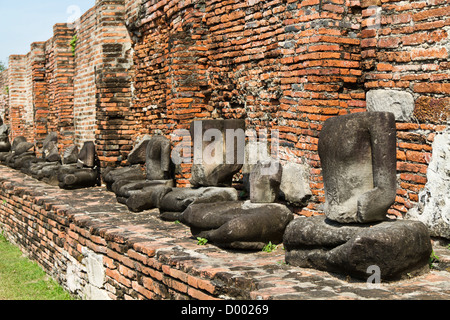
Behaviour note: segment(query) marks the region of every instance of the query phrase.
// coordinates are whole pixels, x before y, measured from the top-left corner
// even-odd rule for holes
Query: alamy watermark
[[[272,159],[279,159],[279,134],[278,130],[270,130],[270,140],[268,139],[269,133],[267,129],[262,129],[257,131],[252,129],[226,129],[224,132],[218,129],[212,128],[203,131],[202,122],[194,122],[193,126],[193,141],[189,131],[184,129],[175,130],[171,136],[172,143],[174,143],[174,147],[171,153],[171,159],[175,165],[179,165],[183,163],[188,164],[205,164],[209,165],[234,164],[256,164],[260,161],[268,160],[269,154]],[[277,173],[279,169],[275,161],[271,161],[268,166],[264,166],[261,170],[261,175],[272,175]],[[246,147],[247,140],[249,145],[253,145],[257,148],[251,150],[246,156]]]
[[[381,285],[381,270],[379,266],[375,265],[372,265],[367,268],[366,273],[370,274],[370,275],[367,280],[366,283],[368,289],[379,289]]]
[[[69,16],[67,20],[68,27],[72,29],[77,29],[79,26],[80,22],[80,18],[82,14],[82,11],[80,7],[76,5],[71,5],[67,8],[66,12]]]

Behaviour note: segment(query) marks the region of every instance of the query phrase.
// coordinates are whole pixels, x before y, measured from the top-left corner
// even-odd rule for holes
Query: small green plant
[[[180,224],[182,223],[178,220],[174,221],[174,224]]]
[[[7,95],[9,95],[9,86],[5,86],[4,89],[4,93]]]
[[[432,268],[433,268],[433,263],[439,262],[440,259],[433,250],[430,256],[429,261],[429,267]]]
[[[202,246],[207,244],[208,242],[209,241],[205,238],[197,237],[198,243],[197,241],[197,245],[202,245]]]
[[[76,48],[78,39],[77,35],[74,35],[71,40],[70,42],[71,50],[73,54],[73,56],[75,56]]]
[[[273,244],[270,241],[268,244],[263,247],[262,251],[265,252],[269,253],[276,249],[277,246]]]

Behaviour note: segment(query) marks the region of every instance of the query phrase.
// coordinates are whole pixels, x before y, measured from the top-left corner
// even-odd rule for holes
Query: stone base
[[[207,239],[217,246],[225,248],[247,250],[260,250],[270,242],[277,244],[282,242],[284,232],[286,227],[293,218],[293,214],[286,206],[279,204],[255,204],[248,201],[225,201],[227,202],[205,203],[191,204],[184,212],[182,218],[182,222],[189,226],[194,237],[201,237]]]
[[[370,224],[340,224],[332,221],[323,216],[316,216],[296,219],[287,226],[283,241],[286,250],[285,259],[288,264],[301,267],[305,267],[347,275],[362,279],[366,279],[370,276],[374,266],[380,269],[380,280],[396,280],[409,276],[413,276],[424,272],[428,267],[429,258],[432,250],[429,232],[426,226],[422,222],[405,220],[387,221]]]

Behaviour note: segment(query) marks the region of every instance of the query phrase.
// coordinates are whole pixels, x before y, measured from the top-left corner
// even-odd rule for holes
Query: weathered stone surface
[[[118,180],[113,186],[113,190],[117,197],[122,197],[127,198],[131,196],[133,193],[135,197],[139,195],[139,192],[146,188],[156,186],[160,186],[162,185],[171,188],[173,187],[173,180],[132,180],[127,183],[121,184],[123,183],[119,183],[125,180]],[[142,193],[142,196],[145,197],[145,193]]]
[[[284,236],[284,240],[287,245],[294,248],[299,247],[321,247],[332,248],[343,244],[350,240],[354,236],[366,228],[370,227],[370,224],[361,224],[357,223],[349,224],[342,224],[329,219],[324,216],[313,216],[309,217],[299,217],[290,223]]]
[[[164,136],[154,136],[147,142],[146,155],[146,172],[148,180],[167,180],[173,178],[173,167],[170,156],[171,152],[171,141]]]
[[[147,148],[148,143],[151,137],[148,135],[146,135],[139,140],[134,147],[132,151],[128,154],[127,159],[128,163],[131,165],[139,164],[143,164],[146,162]]]
[[[14,138],[11,149],[13,151],[15,151],[17,147],[20,143],[25,142],[27,141],[25,137],[23,136],[16,136],[18,137]]]
[[[26,142],[20,142],[13,150],[15,155],[18,156],[23,154],[29,151],[33,148],[34,148],[34,144],[30,142],[24,141]]]
[[[309,183],[309,169],[308,165],[289,162],[283,165],[281,181],[280,187],[281,195],[288,203],[296,205],[304,205],[307,200],[312,196],[312,194]]]
[[[197,187],[217,186],[218,187],[231,187],[233,175],[240,171],[244,163],[245,149],[245,120],[239,119],[228,119],[226,120],[209,120],[193,121],[191,125],[190,131],[194,146],[194,163],[191,170],[192,176],[190,182],[192,186]]]
[[[288,224],[293,218],[293,214],[286,206],[279,204],[255,204],[248,201],[244,202],[240,201],[228,201],[223,202],[192,204],[184,211],[182,221],[187,225],[191,227],[191,231],[194,237],[200,237],[205,238],[220,247],[236,249],[253,250],[261,250],[267,243],[271,242],[275,244],[281,243],[285,229]]]
[[[92,141],[88,141],[84,143],[82,148],[79,153],[78,158],[78,162],[77,164],[79,168],[84,167],[93,168],[97,166],[97,159],[98,161],[96,154],[95,145]]]
[[[79,150],[78,151],[78,147],[75,145],[71,145],[64,151],[62,160],[62,164],[72,164],[77,163]]]
[[[381,280],[395,280],[407,275],[416,275],[429,270],[428,262],[431,252],[431,244],[430,237],[427,227],[421,222],[404,220],[380,222],[374,223],[371,227],[358,225],[346,226],[327,221],[325,217],[296,219],[287,226],[283,241],[286,251],[286,262],[291,265],[311,268],[348,275],[358,278],[367,279],[369,275],[367,269],[372,266],[379,267]]]
[[[271,158],[268,148],[267,142],[253,141],[249,141],[245,147],[245,160],[242,168],[243,180],[243,185],[246,191],[250,194],[250,184],[249,180],[250,178],[250,174],[256,164],[260,161],[264,162],[272,159]]]
[[[212,203],[222,201],[237,201],[238,197],[237,189],[230,188],[206,187],[197,189],[185,188],[173,188],[173,190],[165,196],[161,202],[160,208],[161,212],[182,212],[192,203]]]
[[[58,136],[56,132],[50,132],[46,137],[43,142],[43,151],[45,150],[47,145],[51,142],[57,142],[58,140]]]
[[[75,164],[61,165],[58,172],[59,187],[65,189],[72,189],[92,187],[101,185],[100,169],[94,143],[90,141],[84,142],[84,144],[79,154],[77,163]]]
[[[384,220],[388,209],[395,200],[396,190],[396,137],[395,120],[392,113],[374,112],[364,112],[330,118],[325,123],[319,137],[319,155],[321,160],[326,200],[325,205],[325,213],[328,218],[343,223],[361,222],[361,223]]]
[[[414,100],[413,96],[409,92],[396,90],[386,89],[377,89],[368,91],[366,96],[367,102],[367,110],[370,112],[390,112],[394,114],[396,121],[409,122],[412,117],[414,109]]]
[[[165,195],[171,192],[172,188],[167,186],[163,184],[159,184],[155,185],[150,185],[138,190],[132,190],[128,191],[128,197],[126,201],[127,207],[132,211],[137,212],[151,209],[159,207],[162,200]]]
[[[282,166],[280,162],[276,160],[267,160],[269,161],[259,162],[254,166],[252,171],[250,174],[250,198],[251,202],[256,203],[271,203],[275,202],[278,198],[280,193],[280,188],[282,173]]]
[[[98,185],[98,171],[88,168],[76,168],[75,170],[69,173],[63,174],[61,176],[60,172],[58,176],[59,184],[59,188],[70,189],[92,187]]]
[[[8,125],[4,124],[2,120],[2,124],[0,126],[0,152],[9,152],[11,149],[11,144],[9,138],[10,129]]]
[[[114,184],[122,180],[130,181],[133,180],[145,180],[145,174],[140,165],[132,165],[134,166],[118,168],[109,167],[105,168],[102,174],[103,181],[106,185],[107,189],[116,192],[113,188]]]
[[[43,151],[43,156],[47,162],[59,162],[61,159],[61,157],[59,153],[57,142],[53,141],[50,141],[44,146]]]
[[[442,237],[448,239],[450,239],[450,146],[450,128],[448,125],[445,131],[435,136],[433,144],[433,154],[427,170],[427,182],[424,189],[419,192],[419,201],[418,205],[407,212],[405,218],[420,221],[427,225],[432,236]]]

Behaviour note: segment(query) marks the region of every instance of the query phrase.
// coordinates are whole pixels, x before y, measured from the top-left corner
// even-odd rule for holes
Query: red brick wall
[[[74,31],[63,24],[55,25],[53,38],[46,42],[43,51],[39,44],[26,56],[12,56],[10,60],[10,120],[14,135],[23,134],[40,141],[48,131],[59,131],[64,145],[92,140],[96,142],[102,166],[123,164],[134,140],[145,134],[162,133],[169,137],[177,129],[188,129],[191,120],[205,118],[245,118],[249,129],[278,130],[280,139],[279,155],[281,159],[307,164],[310,169],[310,186],[314,197],[301,213],[307,215],[320,212],[324,198],[323,184],[317,148],[318,136],[324,121],[330,117],[366,110],[366,92],[375,89],[392,89],[409,93],[414,99],[414,111],[411,120],[398,122],[398,198],[390,213],[397,215],[404,214],[418,199],[418,191],[424,187],[434,134],[444,129],[449,112],[449,64],[448,59],[449,1],[334,0],[325,2],[318,0],[229,1],[215,0],[196,1],[166,0],[98,0],[96,5],[82,16]],[[178,186],[187,185],[191,167],[184,163],[177,171]],[[75,33],[79,37],[74,58],[67,43]],[[35,124],[28,123],[31,115],[35,116]]]
[[[58,132],[59,149],[63,150],[69,145],[73,143],[74,138],[73,115],[73,105],[74,89],[73,85],[74,69],[74,57],[71,51],[69,44],[74,34],[74,30],[69,28],[67,24],[56,24],[53,29],[55,35],[46,42],[46,62],[45,66],[47,90],[48,107],[47,133],[52,132]]]
[[[18,136],[26,136],[30,138],[34,138],[32,126],[28,126],[25,120],[25,106],[27,102],[26,95],[27,89],[26,82],[27,56],[23,55],[12,55],[9,59],[9,109],[11,133],[11,140]]]
[[[95,141],[100,160],[105,167],[108,163],[116,166],[126,159],[126,155],[132,148],[132,142],[131,138],[134,132],[133,119],[130,109],[131,99],[131,81],[130,70],[132,65],[131,42],[124,21],[125,8],[123,0],[108,1],[102,0],[81,17],[76,33],[78,38],[75,56],[76,67],[74,81],[74,121],[75,141],[80,147],[84,141],[90,140]]]
[[[118,165],[125,162],[128,153],[133,147],[132,139],[135,133],[134,116],[131,109],[132,85],[132,49],[130,37],[124,23],[125,17],[125,10],[124,1],[97,1],[97,23],[100,58],[101,62],[96,71],[96,95],[97,119],[96,142],[100,161],[104,164]]]
[[[450,2],[443,0],[411,1],[406,2],[390,1],[363,1],[363,28],[361,33],[362,43],[363,70],[365,79],[364,85],[366,90],[385,88],[400,90],[411,93],[414,98],[414,116],[411,122],[397,122],[398,147],[397,152],[398,185],[397,200],[390,212],[396,215],[404,214],[418,199],[418,193],[424,186],[427,181],[426,174],[432,151],[432,144],[435,133],[444,129],[450,116],[450,83],[449,62]]]
[[[97,35],[96,30],[96,7],[92,8],[81,17],[79,25],[75,33],[78,39],[76,43],[75,60],[74,91],[74,128],[75,134],[74,141],[80,148],[84,141],[95,140],[96,120],[96,86],[95,79],[96,65],[99,64]]]
[[[359,35],[361,15],[352,2],[343,2],[321,5],[321,1],[210,1],[201,2],[187,1],[143,1],[141,11],[131,10],[127,20],[133,22],[136,74],[135,80],[136,110],[135,114],[141,123],[147,123],[151,132],[157,129],[168,135],[176,128],[186,128],[193,119],[217,117],[232,118],[245,118],[249,129],[261,129],[278,130],[280,134],[280,153],[282,159],[309,164],[311,171],[311,182],[314,198],[305,213],[315,209],[324,196],[317,150],[318,133],[324,121],[331,116],[365,110],[365,97],[363,87],[360,81],[360,42]],[[188,168],[184,168],[177,181],[183,185],[189,176]]]
[[[4,70],[3,72],[0,72],[0,116],[7,124],[9,121],[9,76],[8,70]]]
[[[124,22],[125,9],[123,0],[102,0],[82,16],[73,29],[66,24],[56,24],[53,29],[54,36],[45,42],[33,43],[30,52],[23,56],[10,56],[10,105],[7,110],[11,115],[12,138],[23,134],[29,141],[36,142],[38,152],[42,142],[49,132],[54,131],[59,133],[59,146],[62,151],[69,145],[74,143],[81,147],[85,141],[95,141],[103,167],[110,163],[117,165],[123,162],[132,147],[132,136],[134,132],[134,118],[130,110],[131,98],[131,75],[132,60],[131,43]],[[78,38],[74,55],[70,43],[75,34]]]

